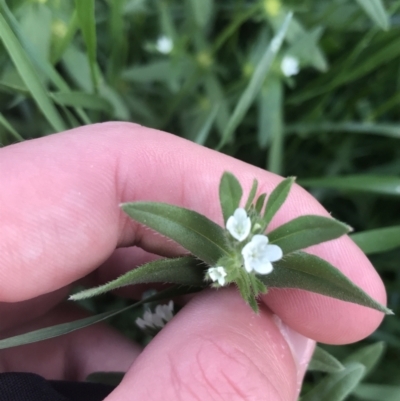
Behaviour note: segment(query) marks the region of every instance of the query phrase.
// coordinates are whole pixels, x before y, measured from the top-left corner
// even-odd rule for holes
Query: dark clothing
[[[49,381],[38,375],[30,373],[0,373],[0,401],[102,401],[111,393],[114,387],[109,385],[85,382]]]

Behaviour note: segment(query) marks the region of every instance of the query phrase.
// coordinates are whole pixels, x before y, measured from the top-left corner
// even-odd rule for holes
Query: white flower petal
[[[271,262],[278,260],[282,257],[282,250],[277,245],[268,245],[268,237],[264,235],[254,235],[250,242],[244,246],[242,250],[242,254],[246,271],[250,272],[254,270],[255,271],[260,274],[266,274],[270,273],[273,269]]]
[[[279,246],[275,245],[268,245],[266,251],[268,258],[270,262],[274,262],[279,260],[282,258],[283,254],[282,250]]]
[[[273,269],[273,264],[272,266],[271,262],[263,262],[265,263],[260,263],[255,266],[254,265],[254,269],[257,273],[262,274],[267,274],[271,273]]]
[[[216,282],[217,281],[222,287],[225,283],[225,278],[227,275],[227,274],[223,266],[219,266],[217,267],[209,268],[208,270],[208,274],[212,281]]]
[[[247,238],[251,230],[251,219],[247,216],[247,212],[242,208],[237,208],[232,216],[229,217],[226,224],[227,229],[232,236],[240,242]]]

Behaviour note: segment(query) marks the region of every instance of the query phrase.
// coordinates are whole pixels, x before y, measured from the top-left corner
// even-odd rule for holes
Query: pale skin
[[[260,183],[260,192],[270,192],[283,178],[166,133],[127,123],[108,123],[84,127],[60,134],[33,140],[0,149],[0,319],[1,337],[82,317],[86,314],[65,299],[73,283],[89,275],[88,282],[95,284],[113,278],[153,257],[152,253],[178,255],[182,249],[130,220],[118,207],[121,202],[140,200],[162,201],[195,210],[222,224],[222,218],[218,198],[218,182],[224,170],[236,174],[247,194],[255,177]],[[125,379],[106,401],[151,400],[248,400],[295,401],[306,366],[311,356],[315,340],[332,344],[343,344],[360,340],[375,331],[384,316],[377,311],[303,291],[272,289],[261,301],[261,312],[257,316],[244,304],[234,287],[215,291],[210,290],[194,296],[182,310],[143,351],[112,329],[101,324],[58,338],[0,352],[0,371],[32,371],[51,379],[83,380],[92,371],[128,371]],[[331,262],[381,304],[387,301],[382,282],[367,258],[347,236],[306,250]],[[273,220],[271,228],[303,214],[330,215],[317,201],[299,186],[294,186],[285,204]],[[132,289],[124,289],[123,295],[132,294]]]

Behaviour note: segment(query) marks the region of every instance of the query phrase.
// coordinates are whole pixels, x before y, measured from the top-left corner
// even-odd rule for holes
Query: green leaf
[[[366,13],[378,26],[384,30],[389,30],[389,19],[383,4],[381,0],[356,0],[361,7],[363,8]]]
[[[395,176],[358,175],[350,175],[352,176],[333,177],[310,179],[300,180],[301,185],[313,187],[328,188],[332,189],[365,192],[377,194],[400,196],[400,178]]]
[[[63,78],[48,60],[42,57],[26,36],[23,34],[18,22],[8,7],[6,2],[4,0],[0,0],[0,7],[4,17],[14,32],[26,53],[39,71],[52,82],[57,89],[64,92],[71,90]],[[82,109],[76,108],[75,109],[78,115],[85,124],[90,124],[91,122],[86,113]]]
[[[258,181],[255,179],[254,178],[252,185],[248,198],[246,202],[245,209],[248,210],[252,204],[254,200],[258,187]]]
[[[156,61],[148,64],[135,66],[130,68],[126,70],[122,73],[122,79],[129,81],[142,83],[146,83],[158,81],[167,81],[172,73],[172,69],[171,62],[167,60],[162,60],[160,61]]]
[[[273,190],[268,198],[265,211],[263,218],[264,226],[264,231],[267,227],[272,220],[275,215],[286,200],[292,186],[295,180],[295,177],[288,177],[278,184],[278,186]]]
[[[362,249],[364,253],[369,254],[384,252],[400,247],[400,226],[393,226],[390,227],[375,229],[353,234],[351,236],[354,242]]]
[[[306,248],[310,246],[338,238],[351,231],[351,227],[332,218],[314,215],[305,215],[294,219],[270,232],[268,235],[270,242],[281,247],[284,254],[292,252]]]
[[[68,46],[69,46],[78,28],[78,18],[76,10],[75,10],[68,24],[67,30],[64,36],[55,41],[51,57],[51,63],[54,65],[60,60]]]
[[[4,114],[0,113],[0,123],[7,131],[13,135],[14,139],[15,139],[18,141],[24,141],[24,139],[12,126],[3,115]]]
[[[220,148],[228,142],[231,136],[241,122],[260,90],[264,81],[279,50],[282,44],[292,17],[292,13],[288,13],[279,31],[273,39],[257,66],[252,76],[248,85],[239,100],[226,128],[218,148]]]
[[[44,87],[41,82],[37,73],[18,40],[4,18],[2,14],[0,14],[0,37],[22,79],[32,95],[33,98],[44,115],[55,131],[62,131],[66,129],[66,127],[57,110],[51,101]]]
[[[93,86],[97,91],[98,85],[97,69],[96,52],[96,36],[95,13],[95,0],[75,0],[75,5],[78,19],[86,47],[87,51],[88,60],[89,64]]]
[[[55,102],[61,105],[68,106],[72,106],[85,108],[89,109],[102,111],[109,112],[113,109],[109,102],[98,95],[96,95],[78,91],[70,91],[68,92],[56,92],[51,94],[51,96]]]
[[[329,373],[336,373],[341,371],[345,369],[345,368],[336,358],[326,351],[318,346],[316,346],[313,356],[308,367],[308,371],[319,371]]]
[[[195,138],[194,142],[198,143],[196,144],[204,145],[206,141],[209,136],[211,129],[217,116],[219,110],[219,106],[217,106],[212,109],[204,123],[198,132]]]
[[[192,8],[192,12],[197,25],[202,28],[204,28],[209,21],[212,16],[213,8],[213,0],[190,0],[190,3]]]
[[[255,206],[255,211],[259,214],[261,214],[265,201],[267,194],[265,193],[263,193],[257,198]]]
[[[364,365],[365,368],[364,377],[373,370],[381,358],[386,347],[384,342],[377,342],[377,343],[363,347],[360,349],[354,352],[342,362],[347,365],[347,364],[355,362]]]
[[[361,400],[368,401],[398,401],[400,392],[400,386],[391,385],[371,384],[361,384],[351,393],[356,397]]]
[[[264,123],[269,124],[262,129],[269,131],[268,132],[270,139],[270,145],[268,151],[267,169],[272,172],[281,175],[282,173],[283,147],[284,138],[283,121],[283,85],[281,81],[278,77],[273,77],[266,83],[267,97],[269,94],[269,100],[267,106],[269,111],[265,110]]]
[[[78,293],[71,295],[69,299],[75,301],[93,297],[125,286],[142,283],[169,283],[194,286],[200,287],[204,285],[204,273],[199,261],[195,258],[190,256],[171,259],[163,259],[150,262],[130,271],[110,282],[100,286],[82,291]]]
[[[228,172],[224,172],[221,178],[219,188],[219,192],[220,202],[225,224],[230,216],[232,216],[235,210],[239,207],[240,201],[242,197],[243,191],[241,185],[237,179],[234,175]]]
[[[132,218],[140,223],[145,225],[165,236],[177,242],[194,255],[210,265],[214,265],[221,256],[229,254],[224,230],[218,225],[204,216],[196,212],[183,208],[167,204],[154,202],[135,202],[122,204],[122,209]]]
[[[258,100],[258,143],[261,148],[266,148],[271,141],[275,141],[283,135],[283,119],[282,114],[283,104],[282,85],[278,76],[272,76],[267,79],[260,92]]]
[[[302,397],[301,397],[300,401],[340,401],[345,400],[348,395],[355,389],[362,377],[365,369],[363,365],[359,364],[353,363],[340,372],[331,374],[322,379],[313,389]]]
[[[375,309],[388,314],[393,314],[392,311],[373,299],[360,288],[357,286],[335,267],[328,262],[316,256],[299,251],[299,252],[289,254],[279,261],[274,263],[274,270],[268,275],[261,275],[257,277],[268,287],[287,288],[296,288],[317,293],[344,301],[354,303]]]
[[[74,321],[44,328],[20,335],[0,340],[0,349],[4,349],[37,342],[67,334],[105,320],[133,308],[141,305],[145,303],[150,302],[168,299],[178,295],[186,294],[195,292],[200,289],[196,288],[178,287],[174,286],[133,304],[125,307]]]
[[[346,122],[337,122],[323,121],[325,122],[311,123],[303,123],[285,125],[285,134],[299,134],[303,136],[308,136],[311,134],[320,134],[323,132],[341,133],[345,132],[357,134],[376,135],[387,137],[400,139],[400,128],[398,124],[380,123],[364,123],[348,121]]]

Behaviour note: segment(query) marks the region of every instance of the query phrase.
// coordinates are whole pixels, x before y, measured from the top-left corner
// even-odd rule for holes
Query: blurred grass
[[[374,252],[369,256],[386,283],[390,308],[400,314],[400,288],[398,228],[389,229],[400,225],[399,200],[400,176],[400,0],[164,0],[112,0],[82,1],[64,0],[0,0],[0,143],[4,146],[21,140],[47,135],[68,127],[109,120],[126,120],[165,130],[213,148],[221,147],[221,151],[253,164],[286,175],[297,176],[334,216],[347,222],[362,234],[359,244]],[[400,326],[398,318],[386,318],[380,329],[365,342],[386,341],[388,348],[381,366],[368,377],[368,383],[399,386]],[[295,13],[274,57],[267,57],[272,38],[277,35],[290,11]],[[282,73],[281,62],[288,55],[298,60],[300,72],[292,77]],[[125,316],[113,322],[133,336],[140,336]],[[329,349],[342,358],[357,345]],[[363,400],[371,387],[364,385],[355,395]],[[103,310],[113,302],[109,297],[104,302],[92,306]],[[307,377],[311,386],[318,374]],[[394,387],[384,387],[390,395]]]

